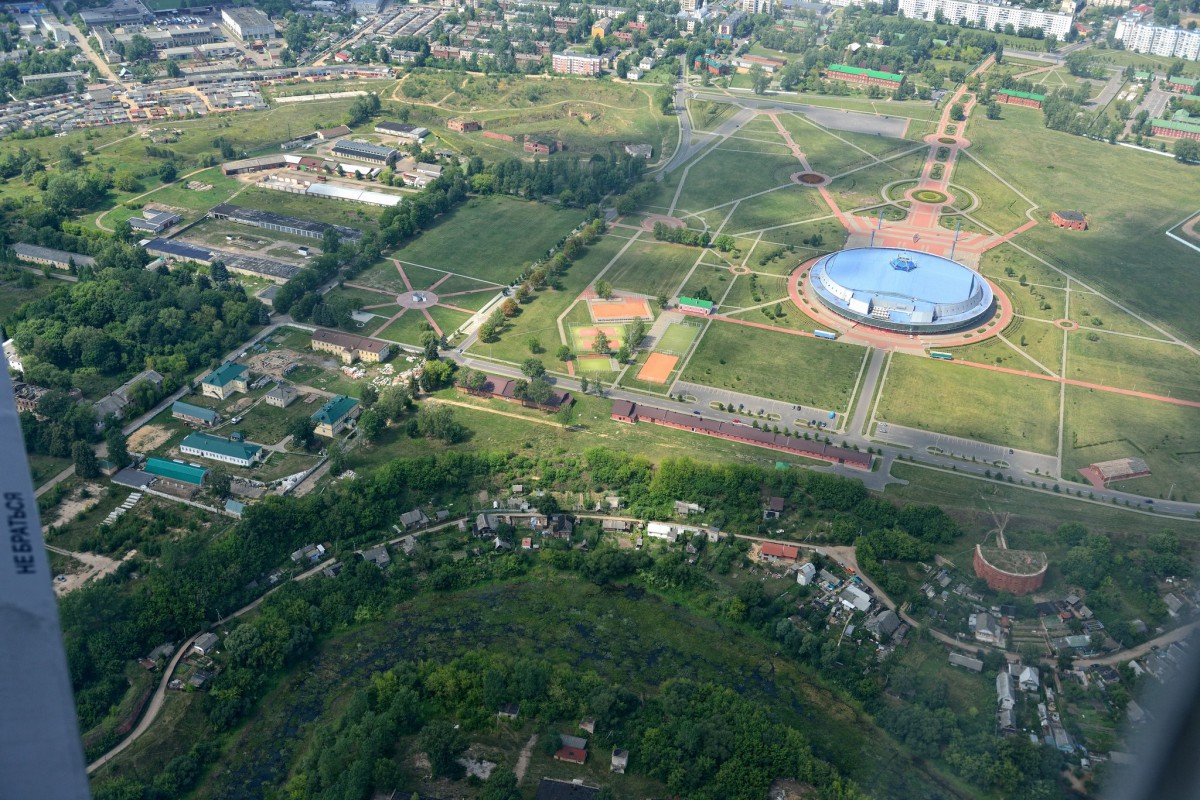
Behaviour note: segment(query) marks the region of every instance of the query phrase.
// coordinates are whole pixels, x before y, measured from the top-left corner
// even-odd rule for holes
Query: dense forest
[[[206,276],[181,270],[175,272],[112,268],[21,307],[12,319],[11,334],[25,359],[25,380],[48,387],[70,388],[78,376],[89,374],[118,376],[152,368],[166,374],[180,374],[206,367],[247,340],[256,326],[265,323],[265,309],[258,301],[247,298],[242,286],[231,283],[213,285]]]

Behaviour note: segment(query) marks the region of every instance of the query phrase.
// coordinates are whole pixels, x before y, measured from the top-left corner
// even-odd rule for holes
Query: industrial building
[[[375,133],[394,136],[411,141],[420,141],[429,135],[429,129],[422,127],[404,123],[396,123],[384,121],[376,124],[374,128]]]
[[[372,144],[367,142],[351,140],[339,140],[334,146],[332,152],[337,156],[356,159],[372,163],[389,165],[395,162],[399,152],[394,148]]]
[[[217,220],[227,220],[235,223],[312,239],[322,239],[327,231],[334,230],[343,241],[358,241],[362,236],[362,231],[351,227],[309,220],[282,215],[267,211],[246,208],[222,203],[210,209],[207,216]]]
[[[70,269],[72,265],[77,266],[94,266],[96,260],[90,256],[60,250],[22,243],[13,243],[11,248],[17,260],[25,262],[34,263],[50,266],[60,269]]]
[[[885,330],[910,334],[946,332],[971,327],[991,317],[995,301],[991,286],[971,269],[939,256],[890,248],[855,248],[830,254],[815,262],[808,277],[812,289],[820,303],[840,316],[857,323]]]
[[[256,40],[273,39],[276,35],[276,30],[266,14],[257,9],[245,7],[223,8],[220,16],[225,26],[242,42],[252,42]]]
[[[133,217],[129,219],[130,228],[135,231],[157,234],[177,223],[182,219],[181,215],[170,212],[145,209],[142,217]]]

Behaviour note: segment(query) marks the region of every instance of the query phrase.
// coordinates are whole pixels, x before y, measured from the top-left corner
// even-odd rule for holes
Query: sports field
[[[1057,446],[1058,401],[1059,385],[1052,382],[938,361],[921,357],[897,354],[892,359],[886,375],[877,412],[878,420],[929,431],[1042,453],[1055,453]]]
[[[593,345],[599,333],[603,332],[608,339],[611,348],[615,350],[621,346],[625,330],[625,325],[604,325],[602,326],[593,326],[571,327],[569,334],[573,349],[578,353],[589,353],[593,351]]]
[[[729,390],[818,408],[845,411],[867,350],[858,346],[826,341],[729,322],[713,321],[680,374],[683,380]]]
[[[653,383],[662,384],[666,383],[679,360],[679,356],[669,355],[656,352],[650,354],[637,375],[637,379]]]
[[[598,373],[606,373],[614,371],[612,359],[606,356],[590,355],[580,355],[575,362],[575,368],[577,372]]]
[[[648,302],[639,298],[618,298],[606,300],[600,299],[589,301],[589,310],[594,321],[626,320],[640,318],[648,320],[653,318]]]
[[[676,355],[683,355],[689,349],[701,330],[701,326],[685,322],[670,324],[658,343],[656,344],[655,349],[660,352]]]

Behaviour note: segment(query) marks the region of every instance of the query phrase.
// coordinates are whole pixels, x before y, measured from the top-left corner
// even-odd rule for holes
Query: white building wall
[[[936,12],[940,11],[949,24],[957,24],[963,17],[978,28],[992,31],[998,23],[1001,27],[1011,24],[1016,28],[1037,28],[1048,34],[1053,34],[1062,39],[1069,33],[1074,15],[1030,9],[1021,6],[959,0],[900,0],[899,9],[906,17],[931,21],[935,20]]]
[[[1115,34],[1116,38],[1123,43],[1126,49],[1140,53],[1146,53],[1171,58],[1181,58],[1187,60],[1200,60],[1200,30],[1187,30],[1177,27],[1166,27],[1143,23],[1137,20],[1122,19],[1117,24]]]

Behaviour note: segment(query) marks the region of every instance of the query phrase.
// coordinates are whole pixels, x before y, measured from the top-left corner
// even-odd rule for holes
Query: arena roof
[[[953,261],[931,254],[892,248],[855,248],[834,253],[819,259],[810,272],[811,285],[821,303],[842,316],[876,327],[903,332],[926,332],[947,331],[975,324],[992,312],[994,297],[990,285],[974,271]]]
[[[880,248],[862,248],[842,251],[831,256],[825,263],[826,272],[841,285],[854,290],[894,296],[935,303],[955,303],[967,297],[976,278],[970,270],[954,262],[933,255]],[[913,265],[910,269],[904,264],[907,259]],[[901,267],[892,265],[898,258]]]

